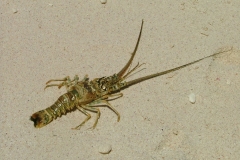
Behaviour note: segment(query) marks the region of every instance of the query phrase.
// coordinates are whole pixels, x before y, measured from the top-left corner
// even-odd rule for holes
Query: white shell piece
[[[189,100],[193,105],[196,101],[196,97],[194,93],[192,93],[188,96],[189,98]]]
[[[13,13],[17,13],[18,12],[17,9],[14,8],[12,9]]]
[[[104,154],[109,154],[112,150],[112,149],[111,145],[103,145],[99,147],[99,153]]]
[[[106,4],[107,2],[107,0],[100,0],[100,1],[102,4]]]

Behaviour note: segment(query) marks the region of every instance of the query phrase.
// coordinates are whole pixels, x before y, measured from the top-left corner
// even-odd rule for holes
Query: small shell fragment
[[[193,105],[196,101],[196,97],[194,93],[192,93],[188,96],[189,98],[189,100]]]
[[[102,4],[106,4],[107,2],[107,0],[100,0],[100,1]]]
[[[13,13],[17,13],[18,12],[17,9],[14,8],[12,9]]]
[[[99,147],[99,153],[104,154],[109,154],[112,150],[112,149],[111,145],[103,145]]]

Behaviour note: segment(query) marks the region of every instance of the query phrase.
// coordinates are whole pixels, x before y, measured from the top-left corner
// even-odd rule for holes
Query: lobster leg
[[[93,112],[97,112],[97,117],[95,122],[93,126],[94,127],[90,127],[93,129],[95,128],[98,122],[98,120],[100,117],[100,111],[98,108],[94,108],[98,106],[92,106],[92,104],[101,103],[105,104],[107,106],[112,110],[115,112],[118,117],[118,121],[117,119],[118,123],[120,120],[120,115],[117,110],[113,108],[113,107],[110,103],[105,100],[97,100],[95,101],[94,101],[91,103],[82,107],[86,110],[88,110]],[[85,122],[79,125],[81,126],[87,121],[84,121]]]
[[[79,130],[81,126],[83,126],[91,117],[91,115],[87,112],[86,111],[86,110],[82,108],[82,107],[77,105],[76,107],[79,109],[77,110],[79,110],[87,116],[87,117],[81,124],[74,128],[71,129]]]
[[[95,121],[93,126],[90,128],[94,129],[96,126],[98,122],[98,120],[100,117],[101,113],[99,109],[97,108],[92,108],[96,106],[92,106],[89,104],[87,105],[77,106],[78,109],[88,117],[79,125],[76,127],[71,129],[76,129],[76,130],[80,129],[80,127],[84,125],[91,117],[91,115],[87,112],[85,111],[87,110],[92,112],[96,112],[97,113],[97,117]]]
[[[97,113],[97,117],[95,121],[93,126],[88,129],[94,129],[96,126],[98,122],[98,120],[100,117],[101,113],[99,109],[97,108],[92,108],[96,106],[94,106],[87,105],[82,107],[86,110],[88,110],[92,112],[96,112]]]
[[[123,96],[123,93],[119,92],[119,93],[112,94],[110,95],[106,95],[101,98],[102,100],[105,99],[109,101],[117,99]],[[108,98],[110,97],[114,97],[116,98],[108,99]]]
[[[98,109],[96,104],[103,103],[106,105],[117,114],[118,118],[118,122],[120,119],[120,115],[117,110],[113,108],[111,104],[105,100],[103,99],[108,99],[110,97],[119,96],[115,98],[114,99],[116,99],[121,97],[124,95],[121,93],[115,93],[117,94],[107,95],[103,96],[102,99],[99,99],[94,101],[90,103],[85,105],[78,106],[76,107],[88,117],[81,123],[81,124],[74,128],[71,129],[80,129],[80,127],[84,125],[91,117],[91,115],[87,112],[86,111],[86,110],[97,113],[97,117],[92,127],[88,129],[95,129],[96,126],[98,122],[98,120],[100,117],[101,113],[99,109]],[[113,100],[113,99],[109,99],[112,100]]]
[[[117,119],[118,123],[120,120],[120,116],[119,112],[115,109],[114,108],[109,102],[106,101],[108,100],[99,100],[99,103],[103,103],[107,105],[105,106],[107,106],[112,110],[113,110],[118,117],[118,121]]]
[[[79,78],[76,74],[73,80],[71,80],[69,76],[66,77],[62,79],[52,79],[45,83],[50,85],[46,85],[46,88],[45,86],[44,90],[49,87],[57,86],[59,89],[63,86],[66,86],[67,89],[71,86],[76,84],[78,82]],[[63,81],[62,83],[58,84],[48,84],[55,81]],[[84,79],[85,80],[88,78],[85,76]]]

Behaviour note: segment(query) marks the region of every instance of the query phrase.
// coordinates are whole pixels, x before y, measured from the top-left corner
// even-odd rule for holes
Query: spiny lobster
[[[29,119],[33,121],[36,128],[40,128],[48,124],[58,117],[71,111],[77,109],[83,113],[87,116],[85,120],[79,125],[72,129],[78,129],[86,123],[91,117],[91,116],[87,111],[93,112],[97,113],[97,117],[92,127],[90,127],[94,129],[96,126],[100,117],[100,111],[96,105],[100,104],[104,104],[114,111],[118,117],[117,121],[121,120],[120,119],[120,115],[116,109],[108,102],[110,97],[115,97],[114,100],[123,96],[123,95],[120,91],[130,86],[149,79],[169,73],[175,71],[193,64],[198,62],[202,60],[216,55],[222,52],[219,52],[211,55],[192,62],[172,69],[150,75],[126,82],[125,79],[129,77],[132,73],[142,65],[137,64],[134,68],[127,71],[131,64],[137,51],[142,32],[143,24],[143,19],[142,21],[141,28],[135,48],[128,62],[118,73],[108,77],[96,78],[90,81],[87,75],[80,81],[78,76],[76,75],[72,81],[69,76],[62,79],[55,79],[49,80],[46,84],[46,88],[54,86],[58,86],[59,90],[63,86],[65,86],[68,92],[59,97],[55,103],[49,107],[43,110],[37,112],[33,114]],[[63,81],[59,84],[48,84],[54,81]]]

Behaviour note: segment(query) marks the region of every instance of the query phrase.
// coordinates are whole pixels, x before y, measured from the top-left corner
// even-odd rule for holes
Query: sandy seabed
[[[152,0],[108,0],[106,4],[101,4],[100,0],[88,1],[84,0],[32,1],[10,1],[2,0],[1,5],[1,45],[0,49],[1,73],[1,101],[0,118],[1,122],[0,141],[0,156],[2,160],[17,159],[110,159],[124,159],[185,160],[192,159],[235,160],[240,159],[240,35],[240,0],[213,1],[203,0],[180,1],[174,0],[166,1]],[[55,87],[49,88],[44,91],[45,84],[49,79],[71,77],[77,74],[81,79],[87,74],[92,79],[98,77],[109,76],[119,71],[126,63],[131,55],[136,43],[142,19],[144,19],[143,33],[132,67],[138,62],[145,63],[144,70],[133,75],[129,80],[174,68],[218,52],[224,52],[213,58],[209,58],[177,71],[132,86],[122,91],[123,97],[110,102],[121,115],[121,120],[117,123],[117,117],[108,107],[99,107],[101,114],[97,127],[93,130],[87,129],[93,125],[97,114],[91,113],[92,117],[80,130],[71,130],[87,117],[79,111],[72,112],[57,119],[45,127],[38,129],[34,128],[33,123],[29,119],[32,114],[49,106],[55,102],[60,95],[66,92],[65,88],[59,89]],[[189,101],[189,95],[195,95],[196,99],[195,104]],[[100,154],[109,150],[108,154]]]

